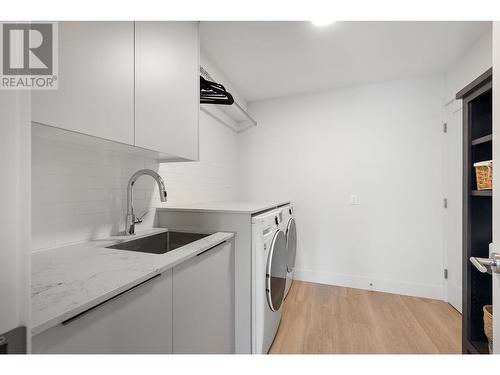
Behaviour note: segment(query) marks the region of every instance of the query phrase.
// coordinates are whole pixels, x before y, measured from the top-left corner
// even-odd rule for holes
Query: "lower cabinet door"
[[[152,353],[172,353],[172,270],[168,270],[160,276],[156,277],[84,314],[64,324],[58,325],[32,338],[32,353],[50,353],[55,354],[70,353],[74,354],[85,353],[93,354]]]
[[[214,353],[225,354],[234,352],[234,264],[232,246],[232,242],[226,242],[211,249],[175,267],[173,271],[173,347],[174,353],[190,353],[194,354]]]

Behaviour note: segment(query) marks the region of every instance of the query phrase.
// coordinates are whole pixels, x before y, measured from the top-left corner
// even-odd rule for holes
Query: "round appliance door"
[[[285,291],[287,270],[286,263],[286,237],[282,230],[278,230],[275,234],[271,243],[266,270],[266,292],[268,303],[272,311],[277,311],[281,306]]]
[[[287,252],[287,272],[289,273],[293,271],[295,263],[296,256],[297,242],[297,237],[296,224],[295,219],[291,218],[288,223],[286,232]]]

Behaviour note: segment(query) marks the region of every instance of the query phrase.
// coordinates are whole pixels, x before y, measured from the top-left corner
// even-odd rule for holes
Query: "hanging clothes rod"
[[[239,121],[235,119],[234,121],[239,124],[242,124],[247,121],[250,123],[248,125],[242,128],[238,129],[234,129],[234,127],[227,124],[227,122],[222,119],[217,119],[225,125],[230,127],[238,133],[239,133],[252,127],[257,125],[257,121],[251,117],[251,116],[235,99],[234,102],[231,106],[217,106],[223,111],[230,117],[232,116],[226,113],[228,112],[225,108],[235,106],[238,110],[246,119],[245,121]],[[209,81],[215,81],[208,71],[204,67],[200,66],[200,73],[202,77]],[[213,104],[204,104],[202,108],[205,112],[210,112],[206,109]],[[213,117],[217,117],[213,113],[209,113]]]
[[[244,114],[253,125],[255,126],[257,125],[257,121],[252,118],[248,112],[247,113],[245,109],[243,109],[236,101],[233,103],[241,112],[245,113]]]

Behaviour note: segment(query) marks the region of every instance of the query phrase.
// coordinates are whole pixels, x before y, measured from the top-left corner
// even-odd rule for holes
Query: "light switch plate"
[[[353,205],[358,205],[359,203],[358,199],[358,195],[356,194],[351,194],[350,197],[350,204]]]

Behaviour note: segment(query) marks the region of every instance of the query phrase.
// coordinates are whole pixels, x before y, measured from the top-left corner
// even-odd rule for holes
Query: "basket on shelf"
[[[485,161],[474,163],[475,170],[476,174],[477,190],[492,190],[493,169],[493,165],[492,160],[488,160],[490,161]]]
[[[484,332],[488,340],[488,344],[489,352],[492,353],[493,345],[493,338],[492,317],[493,317],[492,310],[492,305],[486,305],[483,306],[483,310]]]

